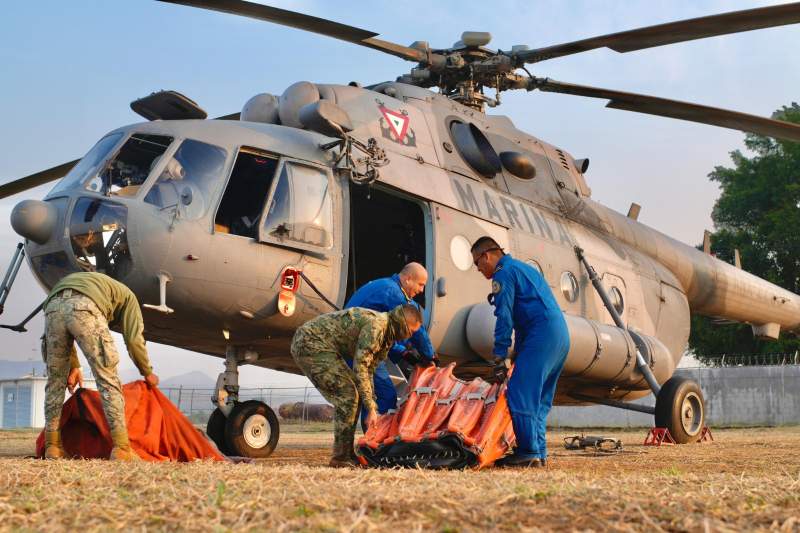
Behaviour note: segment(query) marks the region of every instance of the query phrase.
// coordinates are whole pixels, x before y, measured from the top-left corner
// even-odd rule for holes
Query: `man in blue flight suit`
[[[400,272],[389,277],[374,280],[359,288],[346,303],[345,308],[362,307],[382,312],[387,312],[402,304],[411,304],[419,308],[413,298],[423,291],[428,277],[426,269],[419,263],[413,262],[406,265]],[[396,363],[403,359],[413,364],[426,364],[437,363],[433,347],[426,331],[423,325],[407,342],[395,344],[389,352],[389,359]],[[379,414],[383,414],[389,410],[397,408],[397,396],[395,388],[384,362],[376,368],[374,376],[374,388]],[[362,409],[362,424],[367,412]]]
[[[492,279],[492,292],[488,298],[495,308],[496,323],[493,354],[495,358],[495,375],[504,380],[506,373],[506,359],[511,343],[512,328],[515,333],[515,363],[513,373],[508,383],[507,398],[516,439],[516,447],[513,454],[497,462],[499,466],[523,466],[540,467],[546,464],[546,418],[551,408],[557,382],[569,350],[569,335],[563,314],[543,276],[535,268],[511,257],[491,237],[480,237],[471,248],[474,264],[487,279]]]

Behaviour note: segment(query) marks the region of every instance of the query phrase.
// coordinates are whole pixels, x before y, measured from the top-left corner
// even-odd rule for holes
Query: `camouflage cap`
[[[406,339],[411,335],[407,324],[403,304],[397,306],[387,313],[388,315],[389,329],[388,333],[394,337],[394,339]]]

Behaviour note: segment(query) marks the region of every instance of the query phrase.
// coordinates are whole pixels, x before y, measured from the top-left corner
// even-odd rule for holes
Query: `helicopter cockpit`
[[[39,208],[50,212],[50,226],[37,238],[29,237],[28,246],[29,257],[41,283],[48,288],[67,273],[81,270],[102,272],[118,279],[124,279],[134,267],[128,240],[128,212],[131,202],[151,204],[161,211],[182,208],[185,216],[195,219],[206,212],[209,204],[208,197],[216,188],[212,182],[223,175],[228,152],[223,148],[191,139],[175,142],[174,136],[133,131],[129,132],[116,131],[102,138],[86,155],[48,194]],[[66,225],[66,232],[57,233],[55,225]]]

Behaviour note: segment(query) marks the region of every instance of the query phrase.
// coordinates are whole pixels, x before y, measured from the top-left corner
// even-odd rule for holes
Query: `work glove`
[[[506,359],[500,358],[495,358],[493,367],[492,371],[493,377],[495,382],[500,383],[505,382],[508,376],[508,368]]]
[[[441,367],[441,362],[439,358],[435,353],[430,360],[430,364],[431,363],[438,368]]]
[[[408,348],[403,352],[402,357],[403,361],[404,361],[411,366],[421,365],[422,366],[429,366],[425,364],[425,359],[415,348]]]

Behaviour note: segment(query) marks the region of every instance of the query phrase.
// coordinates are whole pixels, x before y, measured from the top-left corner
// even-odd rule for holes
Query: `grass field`
[[[43,461],[23,458],[33,452],[34,432],[0,431],[0,530],[106,530],[110,529],[332,531],[448,531],[519,530],[708,531],[761,530],[800,531],[800,428],[715,430],[716,443],[653,448],[641,447],[645,430],[601,432],[624,440],[625,454],[600,457],[562,449],[561,439],[576,432],[554,431],[550,436],[552,458],[547,469],[433,472],[416,470],[336,470],[325,467],[331,436],[323,427],[284,426],[279,446],[273,456],[255,464],[116,464],[103,461]]]

